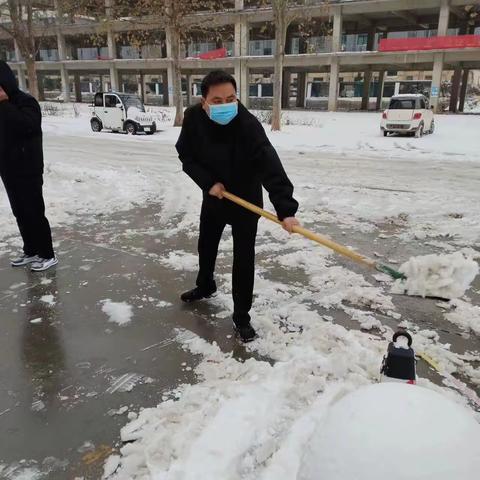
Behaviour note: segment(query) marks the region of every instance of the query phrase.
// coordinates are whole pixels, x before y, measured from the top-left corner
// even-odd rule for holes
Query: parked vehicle
[[[401,95],[397,95],[391,98],[389,106],[383,113],[381,123],[381,130],[385,137],[390,133],[413,135],[420,137],[427,133],[433,134],[435,127],[435,122],[433,112],[426,97],[421,94],[405,94]]]
[[[156,124],[152,115],[146,113],[144,105],[140,98],[136,95],[113,92],[99,92],[95,94],[92,113],[92,117],[90,121],[91,127],[94,132],[99,132],[103,129],[119,132],[124,132],[134,135],[141,131],[151,135],[155,133],[157,129]]]

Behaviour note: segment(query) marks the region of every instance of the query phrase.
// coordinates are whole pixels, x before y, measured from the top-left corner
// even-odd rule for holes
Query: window
[[[403,110],[403,109],[407,110],[411,110],[415,109],[415,99],[392,99],[390,103],[389,109],[396,110]]]
[[[114,95],[105,95],[105,107],[108,108],[112,108],[116,106],[117,102],[117,97]]]
[[[398,74],[398,72],[396,71],[387,71],[387,76],[397,76]]]
[[[103,107],[103,94],[99,93],[95,95],[94,103],[95,107]]]
[[[420,109],[426,109],[426,107],[424,99],[420,99],[419,101],[420,105]]]
[[[273,97],[273,84],[271,83],[263,83],[262,86],[262,91],[261,96],[264,97]]]
[[[124,105],[127,110],[131,107],[133,107],[137,109],[142,112],[145,112],[145,108],[140,98],[136,95],[122,94],[118,94],[121,99]]]

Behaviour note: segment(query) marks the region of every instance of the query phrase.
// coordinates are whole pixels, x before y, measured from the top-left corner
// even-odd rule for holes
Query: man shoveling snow
[[[198,244],[199,258],[199,271],[195,288],[183,294],[180,298],[185,302],[194,302],[213,295],[217,289],[214,277],[214,272],[219,242],[226,224],[231,224],[234,244],[233,279],[234,325],[242,341],[252,341],[256,334],[250,323],[250,311],[252,304],[254,280],[255,243],[259,216],[221,199],[226,188],[262,207],[262,186],[266,188],[284,228],[290,232],[298,222],[294,217],[299,204],[293,197],[293,186],[286,174],[275,150],[269,141],[261,124],[236,98],[236,82],[232,76],[222,71],[215,71],[207,75],[202,82],[202,103],[187,109],[181,133],[176,146],[184,170],[204,192],[200,221],[200,232]]]

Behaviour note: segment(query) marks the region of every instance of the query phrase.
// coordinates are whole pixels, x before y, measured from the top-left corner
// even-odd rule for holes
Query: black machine
[[[416,381],[416,362],[414,350],[411,348],[412,344],[412,338],[410,334],[403,330],[399,330],[393,335],[392,342],[389,343],[388,348],[387,355],[384,357],[381,369],[382,379],[384,381],[403,381],[414,385]],[[396,344],[399,337],[403,337],[407,339],[408,343],[408,347],[400,346]]]

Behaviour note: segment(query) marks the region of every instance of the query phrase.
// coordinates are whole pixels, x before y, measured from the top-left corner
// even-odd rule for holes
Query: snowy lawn
[[[300,475],[305,450],[324,414],[343,395],[377,380],[380,363],[392,331],[382,320],[388,317],[415,331],[415,348],[434,357],[446,373],[461,373],[472,384],[480,386],[479,352],[453,353],[435,331],[420,329],[412,318],[402,318],[385,283],[374,283],[338,264],[334,256],[303,239],[288,236],[275,225],[261,222],[258,246],[259,260],[253,321],[260,337],[247,348],[273,362],[250,359],[243,362],[189,332],[178,331],[178,342],[200,357],[195,369],[199,383],[182,386],[159,400],[158,408],[144,410],[120,432],[123,441],[130,441],[106,465],[106,476],[119,480],[176,479],[204,480],[269,479],[295,480]],[[335,224],[336,229],[403,241],[421,240],[424,247],[447,253],[463,249],[478,260],[480,233],[480,150],[479,145],[480,117],[438,116],[436,134],[419,139],[380,136],[378,114],[355,113],[343,114],[293,112],[286,115],[290,124],[280,133],[269,133],[296,188],[296,195],[301,205],[299,217],[312,230]],[[95,220],[94,216],[152,202],[159,205],[157,233],[174,239],[176,235],[196,236],[201,193],[182,172],[173,147],[180,130],[162,123],[160,132],[152,137],[90,132],[87,109],[81,105],[78,119],[68,115],[45,118],[47,211],[54,226]],[[473,336],[480,331],[480,308],[468,295],[443,305],[445,319]],[[187,271],[195,270],[195,252],[169,251],[160,260],[163,265]],[[223,291],[212,301],[220,310],[217,320],[229,321],[231,275],[225,271],[219,274]],[[4,194],[0,200],[0,252],[15,230]],[[122,324],[131,320],[127,298],[125,303],[99,305],[114,323]],[[467,407],[474,418],[472,406],[457,390],[437,386],[422,378],[419,383]],[[340,312],[365,330],[349,330],[337,324],[325,311]],[[282,282],[272,273],[279,270],[301,273],[306,280],[292,284]],[[221,245],[220,258],[229,262],[231,236]],[[391,252],[385,260],[407,261],[404,251]],[[347,236],[337,240],[355,247]]]

